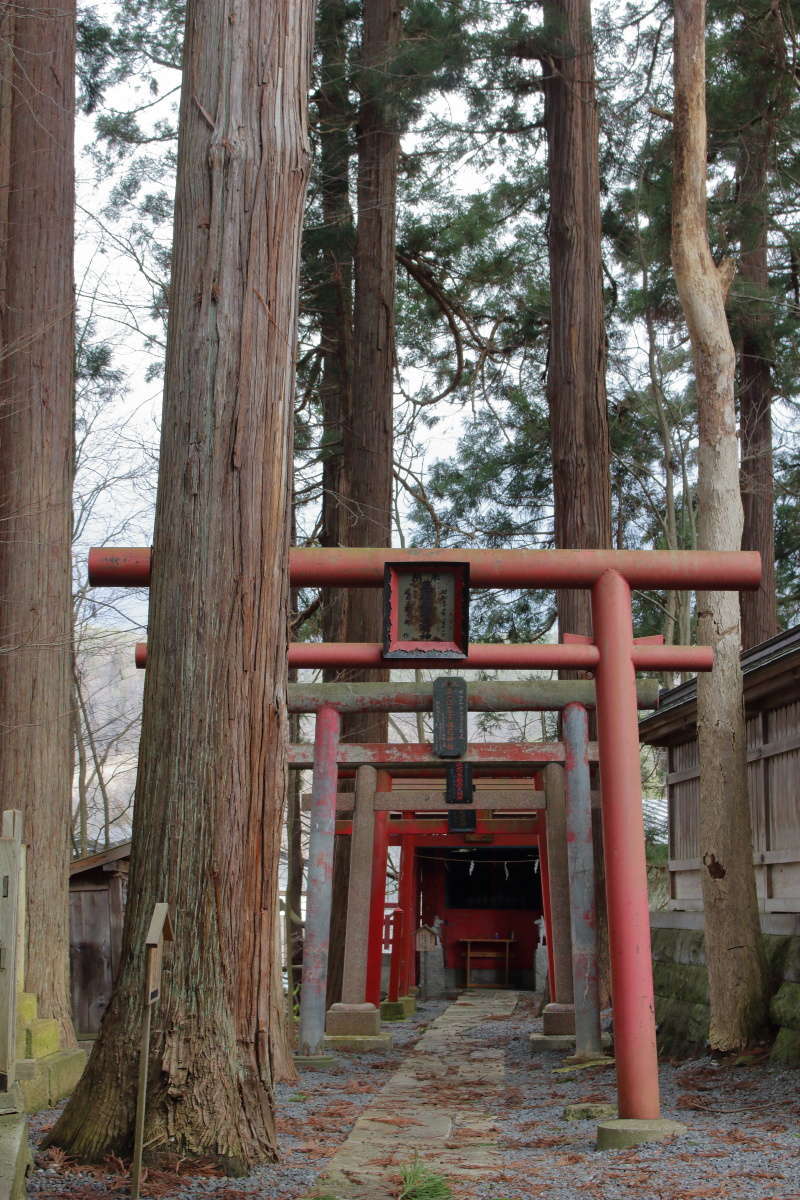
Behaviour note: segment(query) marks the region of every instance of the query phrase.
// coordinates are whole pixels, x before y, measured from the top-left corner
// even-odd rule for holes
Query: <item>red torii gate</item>
[[[289,556],[291,586],[383,587],[386,562],[412,564],[469,563],[471,588],[591,589],[594,638],[553,646],[486,647],[495,666],[593,670],[595,674],[602,796],[602,816],[617,1057],[619,1112],[622,1118],[657,1119],[660,1113],[644,835],[640,789],[639,745],[635,680],[635,669],[708,671],[713,658],[709,648],[637,644],[633,636],[631,589],[737,590],[758,588],[761,576],[760,556],[755,552],[564,550],[424,550],[293,548]],[[109,549],[90,552],[90,583],[142,587],[149,584],[151,557],[147,549],[119,550]],[[300,666],[397,666],[396,662],[383,659],[381,646],[369,643],[337,646],[310,643],[290,648],[290,663]],[[324,708],[318,713],[319,786],[331,796],[335,812],[338,712]],[[474,648],[459,666],[486,666]],[[442,665],[434,656],[415,665]]]

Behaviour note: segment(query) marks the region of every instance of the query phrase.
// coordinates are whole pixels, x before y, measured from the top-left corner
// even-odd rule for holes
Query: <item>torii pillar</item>
[[[543,1012],[543,1029],[545,1037],[574,1035],[575,1025],[573,994],[569,872],[568,863],[564,768],[559,764],[549,764],[545,770],[546,822],[550,911],[550,934],[552,946],[553,977],[550,981],[550,1000]]]
[[[370,1049],[392,1045],[391,1034],[381,1032],[379,1007],[365,999],[367,989],[368,953],[372,921],[373,863],[375,839],[375,797],[378,785],[378,773],[373,766],[361,766],[357,768],[351,846],[343,972],[342,1001],[332,1005],[326,1016],[324,1043],[326,1047],[345,1049]]]

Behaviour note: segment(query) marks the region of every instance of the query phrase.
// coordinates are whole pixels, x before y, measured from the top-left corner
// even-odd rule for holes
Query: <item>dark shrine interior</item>
[[[535,845],[517,846],[419,847],[417,853],[420,872],[422,922],[431,925],[438,919],[444,950],[445,966],[450,986],[463,986],[467,939],[473,942],[472,954],[483,986],[493,977],[499,986],[534,987],[534,954],[539,939],[537,923],[542,914],[542,891],[538,850]],[[509,954],[510,980],[504,982],[494,953],[489,953],[493,939],[511,939]],[[489,976],[480,976],[480,968],[491,971]]]
[[[494,847],[444,850],[436,851],[436,857],[443,859],[445,890],[447,907],[452,909],[537,910],[541,909],[541,889],[538,871],[538,857],[535,849],[524,847]],[[420,857],[426,858],[426,850],[420,850]]]

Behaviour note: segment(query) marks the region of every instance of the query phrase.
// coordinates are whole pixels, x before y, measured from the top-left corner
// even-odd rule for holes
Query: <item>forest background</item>
[[[386,346],[394,393],[392,488],[393,545],[546,547],[554,544],[553,476],[547,394],[550,305],[548,250],[549,195],[539,7],[510,0],[411,0],[368,84],[401,137],[396,161],[395,342]],[[183,6],[161,0],[83,8],[78,27],[79,70],[77,428],[75,552],[77,771],[72,843],[76,853],[121,837],[129,823],[141,699],[128,651],[147,619],[144,596],[89,594],[85,581],[86,548],[99,541],[150,544],[170,266]],[[600,197],[613,545],[620,548],[695,548],[697,421],[690,346],[670,266],[672,57],[671,7],[613,4],[592,8],[600,140]],[[728,313],[752,432],[741,470],[747,523],[750,496],[750,541],[776,567],[776,609],[744,634],[747,645],[797,621],[800,461],[796,438],[800,259],[796,3],[713,3],[708,12],[709,230],[716,261],[732,255],[740,267],[728,297]],[[341,448],[341,416],[330,415],[344,345],[359,211],[356,152],[365,67],[361,59],[361,6],[348,0],[320,0],[311,102],[314,154],[303,245],[295,452],[295,537],[301,543],[325,539],[325,501]],[[475,639],[522,641],[556,637],[556,613],[549,595],[480,593],[472,627]],[[645,593],[636,596],[636,632],[688,643],[694,618],[688,597]],[[296,596],[295,638],[317,637],[334,618],[317,596]]]

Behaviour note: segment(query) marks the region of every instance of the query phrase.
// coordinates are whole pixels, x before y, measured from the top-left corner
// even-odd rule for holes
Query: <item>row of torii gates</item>
[[[551,997],[558,1004],[574,996],[577,1052],[593,1054],[600,1050],[591,819],[590,760],[599,762],[619,1117],[655,1121],[660,1111],[637,709],[656,705],[656,683],[636,680],[636,670],[707,672],[714,663],[710,648],[663,645],[660,638],[633,638],[631,589],[724,591],[758,588],[761,572],[760,556],[753,552],[321,549],[292,548],[289,563],[291,587],[383,587],[386,628],[384,643],[292,643],[288,665],[307,668],[382,668],[404,666],[568,670],[594,673],[594,684],[586,680],[469,685],[466,705],[473,711],[560,711],[561,741],[465,745],[450,747],[447,763],[545,773],[546,840],[550,887],[543,886],[550,961]],[[289,690],[292,711],[316,713],[314,746],[291,746],[290,763],[295,770],[314,766],[300,1029],[300,1051],[314,1052],[323,1042],[334,845],[338,808],[353,807],[351,860],[342,1002],[346,1008],[379,1001],[388,841],[419,830],[407,814],[468,808],[469,798],[444,806],[441,793],[392,789],[392,774],[445,765],[429,744],[356,744],[339,742],[341,713],[425,711],[433,705],[432,685],[383,684],[296,685]],[[562,644],[468,644],[467,617],[470,589],[590,589],[594,638],[565,635]],[[146,586],[157,560],[148,549],[92,549],[89,582],[101,586]],[[510,835],[509,818],[487,817],[486,809],[528,817],[527,829],[542,837],[541,792],[500,791],[476,793],[482,821]],[[407,858],[400,871],[399,906],[412,914],[403,934],[405,981],[413,984],[415,920],[413,875]],[[356,771],[356,794],[339,795],[339,768]],[[596,706],[597,744],[588,741],[587,708]]]

